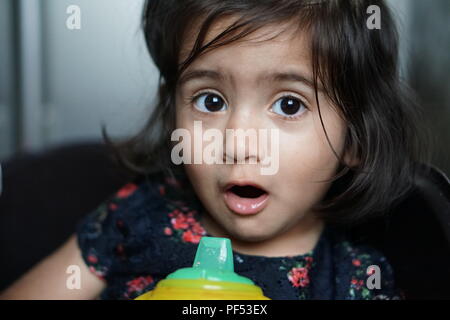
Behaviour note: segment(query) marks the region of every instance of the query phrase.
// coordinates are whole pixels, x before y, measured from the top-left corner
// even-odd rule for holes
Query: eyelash
[[[218,94],[213,91],[209,91],[205,90],[207,91],[202,91],[193,95],[191,95],[188,99],[188,103],[192,104],[201,96],[205,94],[215,94],[219,96]],[[291,98],[298,99],[303,106],[309,111],[311,109],[307,106],[309,105],[302,100],[304,99],[301,99],[290,94],[284,94],[275,101],[277,101],[284,98]],[[283,119],[294,120],[295,120],[303,116],[303,112],[299,115],[295,116],[283,116],[276,114],[278,116],[282,117]]]

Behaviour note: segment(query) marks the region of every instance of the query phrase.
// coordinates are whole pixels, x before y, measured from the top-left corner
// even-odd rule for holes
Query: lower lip
[[[243,215],[249,215],[256,214],[263,210],[267,206],[267,202],[269,195],[266,193],[257,198],[243,198],[230,191],[226,191],[224,194],[225,203],[230,210],[238,214]]]

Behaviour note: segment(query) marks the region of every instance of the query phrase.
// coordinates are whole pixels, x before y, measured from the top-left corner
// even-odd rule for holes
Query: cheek
[[[337,160],[331,151],[329,146],[321,141],[321,137],[315,132],[302,135],[295,138],[291,139],[291,143],[283,145],[280,149],[280,169],[277,178],[277,182],[281,182],[277,185],[277,194],[279,209],[289,212],[309,212],[310,208],[321,200],[329,189],[330,183],[326,181],[333,177],[337,169]]]
[[[330,179],[336,173],[339,163],[328,142],[318,115],[313,121],[296,133],[280,134],[280,172],[287,181],[292,181],[293,184],[304,183],[315,183],[314,181]],[[336,115],[331,118],[332,114],[323,114],[322,117],[331,143],[337,154],[342,156],[345,134],[342,120]],[[333,125],[325,125],[331,122]]]
[[[293,167],[299,168],[303,168],[306,170],[311,170],[320,171],[324,170],[329,171],[336,167],[338,160],[336,157],[327,141],[319,138],[317,134],[314,133],[291,139],[287,139],[288,142],[280,146],[280,161],[281,163],[280,167],[292,170]],[[332,141],[333,146],[338,154],[339,154],[341,147]]]
[[[215,179],[215,175],[214,166],[203,164],[184,164],[185,171],[189,178],[197,194],[200,196],[208,195],[209,193],[213,193],[215,189],[214,188],[216,180]]]

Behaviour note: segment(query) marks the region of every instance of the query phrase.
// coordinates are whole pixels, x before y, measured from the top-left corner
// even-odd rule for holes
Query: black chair
[[[355,241],[365,242],[381,250],[386,256],[394,268],[397,284],[402,288],[407,299],[450,299],[450,284],[450,183],[445,174],[435,167],[421,164],[413,192],[382,218],[373,219],[351,230]]]
[[[27,153],[18,155],[3,163],[3,192],[0,197],[0,291],[5,288],[21,275],[63,243],[74,231],[75,225],[82,217],[95,208],[107,197],[132,178],[132,174],[117,165],[112,156],[112,150],[103,144],[93,143],[88,143],[54,148],[37,153]]]
[[[112,150],[103,144],[89,143],[56,148],[35,154],[25,154],[19,155],[3,163],[3,193],[0,197],[0,291],[9,285],[22,274],[64,242],[74,231],[75,224],[87,213],[94,209],[108,196],[136,176],[119,166],[114,160]],[[414,191],[384,217],[370,220],[349,230],[354,240],[368,243],[382,250],[393,265],[397,281],[408,299],[450,299],[450,215],[450,184],[448,178],[436,168],[422,164]]]

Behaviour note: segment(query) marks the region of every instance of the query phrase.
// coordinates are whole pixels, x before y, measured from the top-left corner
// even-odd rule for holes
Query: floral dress
[[[97,276],[106,282],[106,287],[100,295],[100,299],[132,299],[154,288],[157,282],[178,269],[192,266],[198,244],[202,236],[210,236],[199,222],[204,208],[196,197],[186,196],[187,185],[185,178],[167,176],[162,173],[143,177],[124,186],[77,224],[77,240],[84,260],[91,271]],[[272,299],[294,300],[313,299],[399,299],[403,295],[395,288],[393,271],[385,256],[371,247],[351,244],[343,234],[327,225],[313,250],[303,255],[280,257],[268,257],[243,254],[233,251],[235,272],[251,279],[261,288],[266,296]],[[380,281],[376,287],[367,285],[376,268],[380,273]]]

